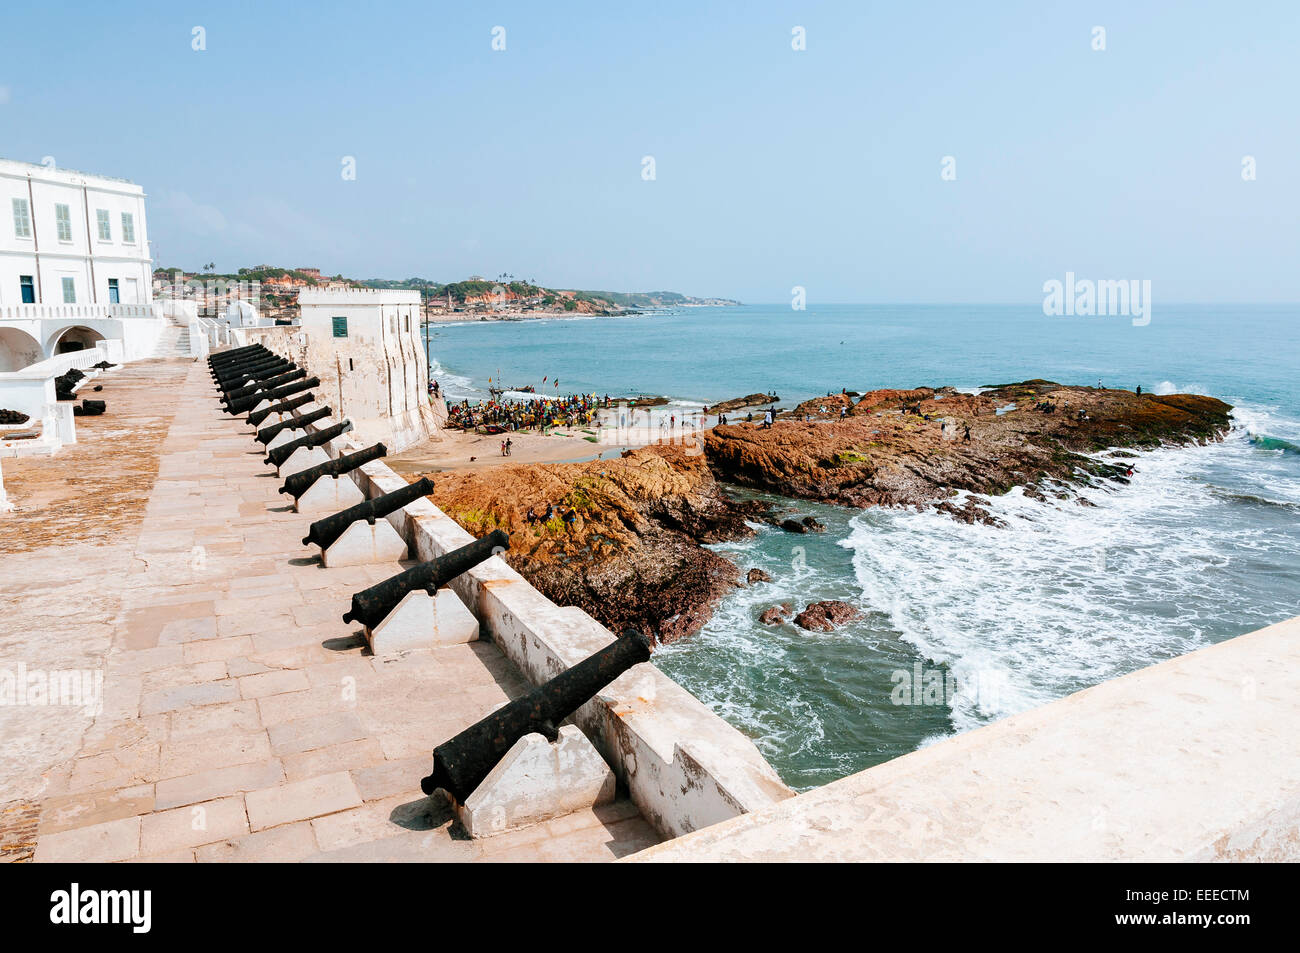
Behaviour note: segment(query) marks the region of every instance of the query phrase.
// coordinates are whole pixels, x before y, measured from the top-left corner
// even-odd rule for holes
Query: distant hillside
[[[702,306],[738,306],[742,303],[736,300],[721,298],[701,298],[668,291],[631,293],[626,293],[599,291],[577,291],[577,295],[608,301],[622,307],[635,308],[695,307]]]
[[[723,298],[702,298],[668,291],[646,292],[617,292],[548,288],[529,280],[521,280],[504,273],[493,279],[475,276],[459,281],[444,283],[420,277],[401,279],[372,278],[362,279],[323,276],[317,269],[290,269],[267,265],[239,269],[235,274],[217,273],[210,265],[199,271],[183,271],[184,279],[260,282],[264,296],[295,296],[298,288],[326,285],[388,289],[415,290],[432,299],[449,299],[456,308],[478,308],[505,305],[512,309],[551,309],[587,313],[603,313],[630,310],[710,306],[737,306],[741,302]],[[153,277],[165,281],[172,280],[172,271],[158,267]]]
[[[456,304],[489,300],[495,287],[500,286],[505,292],[504,298],[509,301],[530,299],[546,307],[559,306],[575,311],[574,303],[584,303],[598,309],[637,309],[708,306],[737,306],[741,302],[720,298],[701,298],[667,291],[630,293],[568,289],[551,289],[531,282],[504,277],[495,280],[476,277],[445,284],[418,277],[400,280],[388,279],[366,279],[356,282],[364,287],[418,290],[440,297],[450,296]]]

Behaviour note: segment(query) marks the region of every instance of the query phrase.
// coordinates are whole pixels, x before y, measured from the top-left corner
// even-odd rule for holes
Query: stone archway
[[[94,329],[82,326],[72,326],[61,329],[51,338],[48,352],[51,357],[60,354],[94,348],[99,341],[105,340],[104,335]]]
[[[42,360],[44,356],[40,343],[30,335],[23,331],[13,327],[0,327],[0,372],[16,371]]]

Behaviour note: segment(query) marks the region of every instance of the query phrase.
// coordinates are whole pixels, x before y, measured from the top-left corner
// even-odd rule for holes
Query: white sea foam
[[[1046,702],[1086,686],[1205,645],[1229,632],[1240,632],[1293,613],[1284,579],[1273,586],[1253,577],[1273,566],[1295,566],[1300,557],[1300,537],[1286,530],[1287,512],[1247,520],[1239,507],[1300,501],[1300,466],[1265,459],[1239,431],[1219,445],[1155,450],[1131,460],[1137,471],[1131,485],[1107,484],[1082,491],[1095,507],[1080,506],[1073,493],[1047,504],[1028,499],[1019,488],[988,505],[1007,528],[963,524],[932,511],[870,510],[855,517],[846,541],[866,604],[886,614],[892,626],[925,657],[954,669],[958,682],[993,678],[1001,690],[974,698],[959,695],[951,704],[953,725],[961,731]],[[1239,602],[1233,591],[1253,584],[1262,588]]]
[[[430,379],[439,383],[445,398],[455,401],[467,399],[474,400],[482,399],[486,395],[474,385],[471,377],[452,373],[442,366],[435,358],[431,358],[429,371]]]

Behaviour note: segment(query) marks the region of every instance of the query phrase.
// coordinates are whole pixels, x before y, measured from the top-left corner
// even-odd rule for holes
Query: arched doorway
[[[96,343],[105,339],[103,335],[93,329],[81,326],[75,326],[60,330],[51,341],[50,352],[51,356],[88,349],[93,349]]]
[[[38,341],[30,335],[18,329],[10,327],[0,327],[0,372],[16,371],[40,361],[44,356]]]

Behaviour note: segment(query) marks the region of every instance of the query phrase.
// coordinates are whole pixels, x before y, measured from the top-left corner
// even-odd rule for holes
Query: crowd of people
[[[497,427],[502,432],[536,429],[546,433],[547,428],[590,426],[595,422],[597,410],[603,401],[595,395],[578,395],[551,398],[543,397],[527,400],[490,400],[472,404],[467,400],[448,404],[448,426],[471,431],[480,427]]]

